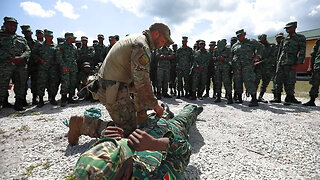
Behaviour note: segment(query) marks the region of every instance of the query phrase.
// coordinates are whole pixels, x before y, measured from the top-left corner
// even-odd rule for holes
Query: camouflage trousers
[[[170,69],[159,68],[158,66],[157,73],[157,92],[160,93],[161,93],[161,89],[163,94],[168,92],[168,85],[170,77]]]
[[[25,95],[27,94],[28,86],[27,82],[30,76],[31,86],[31,93],[33,94],[37,94],[38,84],[38,82],[37,82],[40,76],[38,76],[38,68],[34,69],[36,68],[33,69],[29,68],[28,71],[28,73],[25,84]]]
[[[198,92],[203,93],[204,89],[205,91],[205,87],[207,80],[207,74],[208,70],[206,69],[205,69],[201,72],[199,72],[193,73],[192,82],[192,87],[191,91],[196,92],[198,89]]]
[[[54,97],[57,95],[59,83],[60,83],[59,72],[59,66],[51,66],[53,67],[45,68],[43,67],[42,69],[40,66],[38,73],[38,77],[42,77],[38,79],[38,89],[37,94],[41,97],[43,97],[45,93],[45,88],[47,88],[48,93],[50,97]]]
[[[190,91],[191,86],[190,85],[191,80],[190,79],[190,68],[182,68],[184,69],[177,70],[177,75],[178,85],[177,89],[180,91],[184,90],[183,89],[183,87],[186,91]]]
[[[137,112],[134,100],[130,97],[128,85],[120,82],[112,81],[108,81],[102,80],[106,84],[100,83],[100,87],[97,94],[100,102],[105,106],[109,114],[116,125],[124,130],[124,135],[127,136],[133,132],[137,127]],[[146,111],[145,114],[146,116]]]
[[[209,68],[208,71],[207,77],[207,81],[205,87],[206,91],[210,91],[210,85],[212,81],[213,88],[215,91],[215,70],[213,68]]]
[[[259,67],[255,67],[256,79],[256,88],[257,90],[261,80],[262,82],[260,89],[261,94],[262,93],[266,92],[266,90],[270,82],[274,76],[275,72],[274,72],[272,67],[259,66],[258,64]]]
[[[318,70],[314,70],[314,71],[311,78],[309,82],[309,84],[313,85],[312,86],[309,92],[310,97],[313,98],[317,98],[319,93],[320,77],[320,69],[316,69]]]
[[[69,94],[71,96],[75,95],[75,89],[77,85],[78,80],[77,79],[77,72],[70,72],[70,71],[67,73],[62,73],[61,80],[61,87],[60,94],[65,95]]]
[[[176,89],[177,83],[177,73],[175,68],[172,68],[170,71],[170,72],[169,87],[172,88]]]
[[[274,84],[275,82],[275,93],[277,94],[281,94],[284,85],[284,87],[285,91],[287,95],[294,95],[295,84],[296,80],[296,71],[291,69],[292,66],[290,65],[287,65],[283,66],[278,66],[276,72],[275,79]]]
[[[222,66],[216,66],[215,69],[215,82],[214,80],[215,85],[215,89],[218,94],[221,94],[222,90],[222,82],[224,86],[226,91],[226,94],[231,94],[232,92],[232,84],[230,76],[230,69],[231,69],[230,65],[226,65]]]
[[[233,61],[232,64],[233,73],[234,87],[235,94],[242,94],[243,92],[243,82],[245,85],[247,93],[252,94],[256,93],[255,75],[254,70],[254,66],[252,62],[246,62],[239,60],[237,61]]]
[[[1,68],[0,75],[0,103],[4,101],[6,99],[6,95],[8,91],[9,84],[11,79],[14,84],[14,88],[15,96],[16,99],[23,99],[25,96],[25,84],[27,76],[27,70],[25,66],[17,66],[10,64],[0,64],[0,70]]]

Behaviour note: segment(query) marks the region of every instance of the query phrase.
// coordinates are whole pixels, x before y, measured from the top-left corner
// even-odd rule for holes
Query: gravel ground
[[[284,106],[280,104],[262,104],[258,107],[252,108],[247,107],[250,99],[245,99],[243,104],[226,105],[226,100],[218,104],[214,104],[211,98],[200,101],[191,101],[184,99],[171,99],[163,99],[175,114],[187,103],[193,103],[204,107],[204,111],[199,117],[196,125],[191,128],[190,140],[193,147],[191,159],[184,176],[185,179],[308,179],[320,179],[320,107],[305,107],[301,105]],[[102,109],[104,120],[111,120],[103,106],[98,103],[80,102],[74,105],[68,105],[64,108],[47,104],[41,109],[31,105],[25,112],[16,112],[12,109],[3,109],[0,113],[0,179],[66,179],[72,172],[78,157],[97,139],[81,136],[78,146],[68,146],[66,135],[68,128],[61,122],[73,115],[81,115],[86,108],[95,107]],[[266,94],[265,99],[272,99],[271,94]],[[12,102],[13,95],[10,91],[10,101]],[[309,99],[298,99],[305,102]],[[320,106],[319,99],[316,103]]]

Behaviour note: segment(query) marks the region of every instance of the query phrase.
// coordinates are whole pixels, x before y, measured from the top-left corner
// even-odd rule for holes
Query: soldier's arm
[[[59,44],[56,48],[56,59],[59,64],[61,67],[65,66],[65,64],[63,58],[63,51],[60,45]]]
[[[303,64],[305,59],[306,49],[306,38],[303,36],[302,35],[299,39],[299,49],[298,62],[299,64]]]
[[[145,106],[149,108],[154,109],[158,106],[159,106],[157,101],[153,93],[151,84],[149,76],[149,69],[150,59],[146,53],[144,49],[142,44],[137,44],[132,45],[132,53],[130,58],[131,62],[131,71],[133,75],[133,78],[134,86],[137,92],[136,95],[141,101]]]

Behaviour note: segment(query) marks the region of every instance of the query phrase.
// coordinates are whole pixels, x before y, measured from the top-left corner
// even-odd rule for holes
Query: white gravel
[[[249,99],[245,99],[243,104],[226,105],[226,100],[218,104],[214,104],[212,98],[201,101],[192,101],[184,99],[163,99],[175,114],[187,103],[192,103],[203,106],[204,110],[190,132],[190,140],[193,147],[193,154],[184,176],[187,179],[311,179],[320,179],[320,107],[305,107],[301,105],[284,106],[280,104],[262,104],[258,107],[252,108],[247,107]],[[84,136],[80,137],[80,145],[72,147],[68,145],[66,135],[68,128],[61,122],[73,115],[81,115],[86,108],[95,107],[102,109],[104,120],[111,120],[104,107],[98,103],[81,102],[75,105],[68,105],[64,108],[47,104],[41,109],[31,105],[26,111],[19,113],[11,109],[3,109],[0,113],[0,179],[64,179],[71,174],[78,157],[96,140]],[[265,94],[266,100],[273,97],[269,94]],[[10,101],[12,102],[13,95],[10,91]],[[298,99],[305,102],[309,99]],[[315,103],[320,106],[320,100]]]

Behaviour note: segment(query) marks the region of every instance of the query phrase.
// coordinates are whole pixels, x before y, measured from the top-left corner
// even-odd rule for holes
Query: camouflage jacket
[[[262,44],[255,40],[251,39],[245,39],[243,43],[239,41],[234,44],[231,49],[232,57],[232,61],[240,61],[246,64],[250,64],[253,65],[253,61],[252,60],[254,56],[258,56],[262,57],[262,54],[263,48]]]
[[[18,34],[11,35],[5,32],[0,32],[0,65],[12,65],[12,62],[8,59],[11,57],[17,57],[15,56],[23,57],[24,59],[22,65],[26,65],[30,56],[31,51],[28,45],[26,40],[22,36],[16,35]]]
[[[279,65],[291,65],[302,64],[304,63],[306,48],[306,39],[304,35],[298,34],[296,33],[292,36],[289,35],[283,39],[280,45],[280,50],[278,58],[278,61]]]
[[[203,67],[206,72],[208,70],[208,66],[210,62],[211,58],[212,60],[212,56],[207,50],[203,49],[205,50],[198,50],[194,55],[194,63],[195,67]]]
[[[160,69],[165,69],[169,70],[170,68],[170,66],[171,60],[167,59],[161,59],[158,58],[157,62],[158,60],[157,68]],[[172,50],[168,47],[162,47],[162,48],[156,51],[156,55],[157,57],[162,55],[166,56],[174,54],[172,52]]]
[[[50,44],[46,44],[45,40],[40,47],[39,45],[38,47],[34,49],[34,53],[39,59],[43,59],[45,62],[45,64],[41,64],[43,63],[39,62],[39,68],[42,69],[49,69],[49,68],[58,64],[58,62],[56,58],[56,46],[54,43]]]
[[[263,49],[262,56],[260,60],[259,61],[263,63],[256,65],[262,67],[263,69],[268,68],[272,68],[276,67],[277,61],[277,51],[276,46],[277,45],[268,43],[266,44],[262,44],[264,48]]]
[[[95,67],[94,66],[93,58],[95,54],[95,51],[93,47],[81,47],[81,48],[77,50],[78,56],[77,62],[78,66],[78,70],[80,71],[83,67],[83,63],[85,62],[89,62],[91,67]]]
[[[220,47],[217,46],[214,50],[214,55],[213,53],[214,61],[214,66],[219,67],[224,67],[229,68],[231,64],[231,53],[229,48],[226,47],[228,46]],[[224,61],[219,61],[218,62],[217,57],[221,57],[220,56],[224,58]]]
[[[98,63],[102,63],[104,60],[107,54],[107,47],[103,44],[101,45],[99,44],[95,46],[95,54],[94,58],[95,64],[96,66]]]
[[[193,52],[192,48],[191,48],[187,46],[188,47],[182,48],[184,47],[180,47],[177,51],[177,70],[182,69],[186,69],[190,70],[191,66],[192,66],[193,58]]]
[[[315,57],[314,65],[314,69],[316,70],[320,69],[320,40],[317,40],[316,43],[313,48],[311,52],[311,56],[314,57]]]
[[[56,54],[57,60],[61,67],[67,67],[70,72],[77,72],[78,68],[77,67],[77,52],[76,48],[73,44],[69,44],[66,42],[62,43],[64,44],[58,45],[56,49],[57,49]]]

